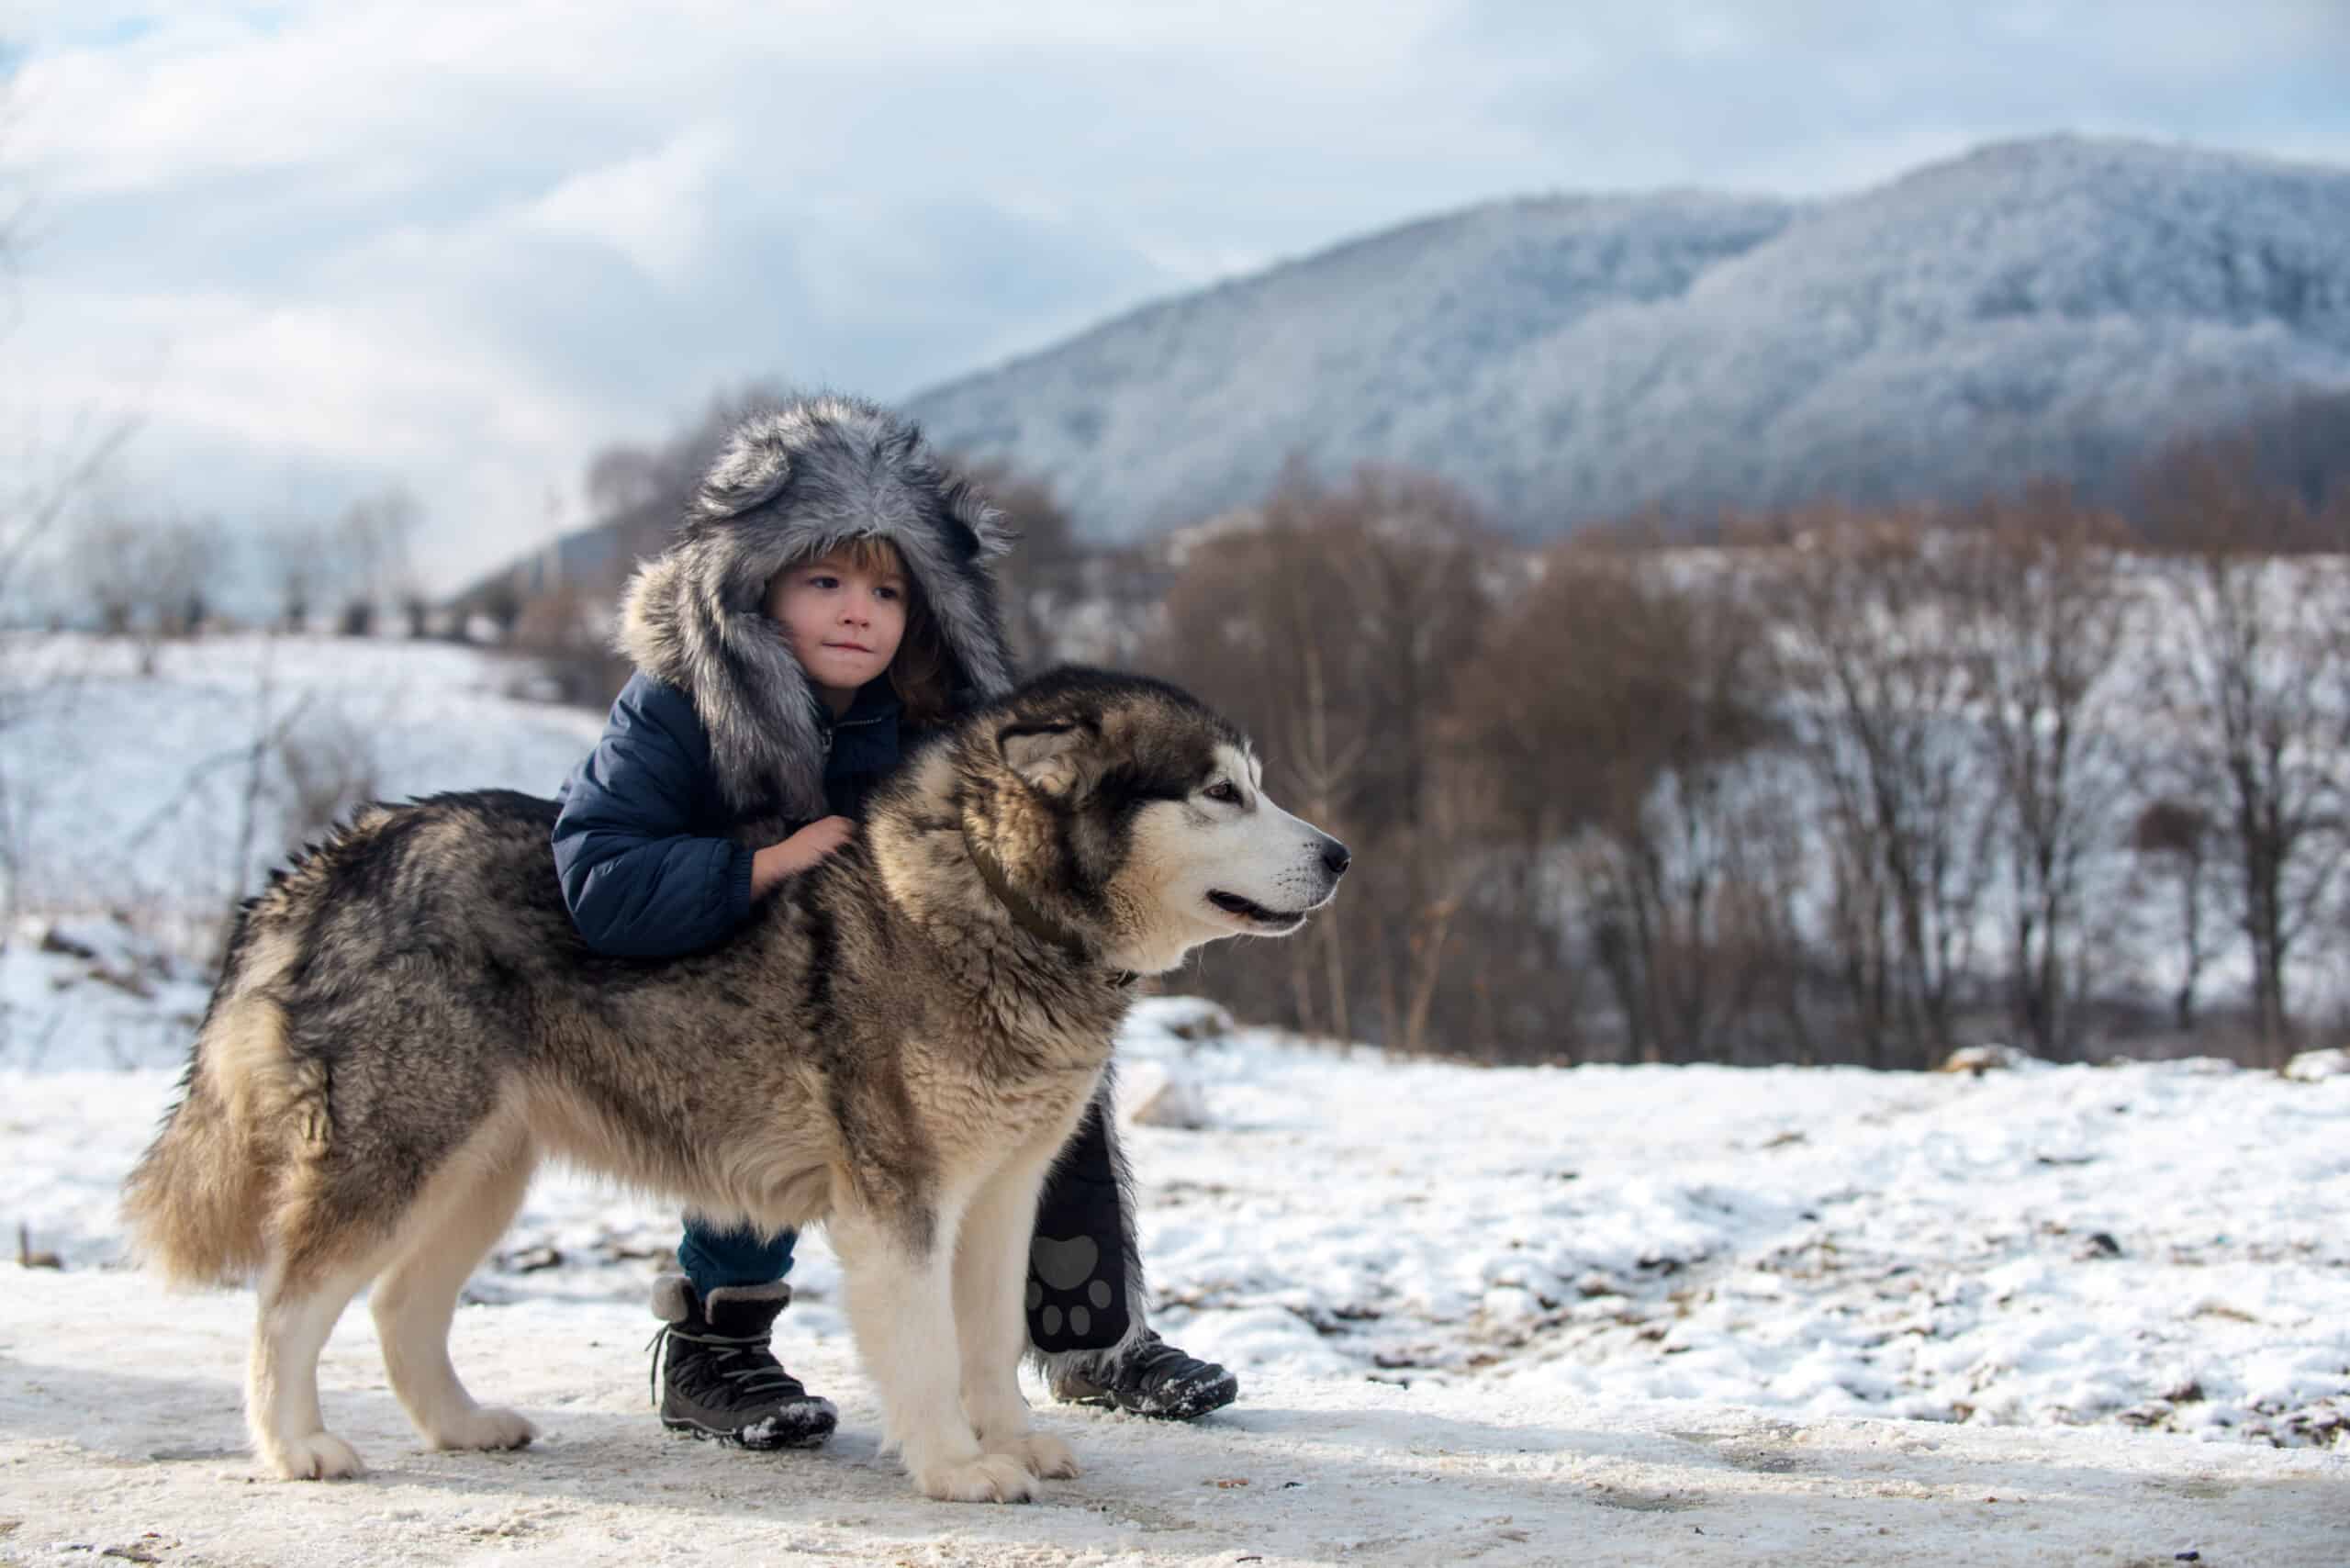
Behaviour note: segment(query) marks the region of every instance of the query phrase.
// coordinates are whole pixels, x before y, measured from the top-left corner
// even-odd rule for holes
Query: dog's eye
[[[1239,803],[1241,797],[1237,788],[1230,781],[1219,781],[1203,791],[1205,798],[1224,803]]]

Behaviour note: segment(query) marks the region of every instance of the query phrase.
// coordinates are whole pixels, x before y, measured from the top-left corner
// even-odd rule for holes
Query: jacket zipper
[[[828,758],[833,748],[837,731],[842,728],[869,726],[878,722],[890,715],[885,714],[868,717],[863,720],[835,720],[830,724],[822,726],[820,731],[822,754]]]

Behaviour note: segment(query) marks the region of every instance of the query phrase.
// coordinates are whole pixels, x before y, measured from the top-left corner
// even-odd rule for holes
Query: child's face
[[[886,672],[905,630],[907,582],[897,570],[872,571],[856,566],[841,555],[827,555],[787,568],[769,584],[765,610],[782,630],[787,641],[812,684],[828,697],[849,693]]]

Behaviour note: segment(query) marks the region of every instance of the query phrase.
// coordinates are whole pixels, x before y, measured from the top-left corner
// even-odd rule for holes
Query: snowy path
[[[110,1547],[169,1564],[772,1563],[2167,1563],[2191,1550],[2207,1564],[2334,1565],[2350,1556],[2350,1466],[2339,1453],[2219,1445],[2117,1428],[2026,1429],[1838,1419],[1803,1421],[1677,1406],[1529,1402],[1485,1388],[1414,1389],[1289,1376],[1257,1378],[1244,1406],[1188,1430],[1086,1412],[1047,1411],[1090,1467],[1034,1507],[986,1508],[925,1503],[874,1450],[876,1410],[841,1345],[798,1358],[811,1380],[841,1397],[844,1435],[820,1454],[750,1456],[664,1436],[643,1408],[641,1309],[544,1301],[461,1313],[455,1355],[483,1394],[517,1402],[542,1423],[541,1443],[512,1456],[426,1454],[385,1388],[365,1313],[347,1318],[324,1365],[329,1417],[377,1467],[361,1482],[319,1485],[253,1481],[235,1407],[250,1300],[240,1294],[155,1301],[120,1275],[10,1274],[0,1311],[0,1562],[92,1564]]]

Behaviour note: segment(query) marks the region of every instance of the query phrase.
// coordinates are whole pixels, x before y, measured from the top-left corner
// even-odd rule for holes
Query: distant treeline
[[[1721,520],[1704,535],[1637,520],[1534,553],[1495,537],[1468,501],[1426,476],[1370,469],[1337,486],[1291,476],[1260,506],[1138,547],[1088,548],[1041,482],[997,471],[981,476],[1026,536],[1007,567],[1007,616],[1024,658],[1131,665],[1178,680],[1235,716],[1258,741],[1275,797],[1349,842],[1359,867],[1336,907],[1296,941],[1220,948],[1181,980],[1259,1018],[1339,1039],[1504,1061],[1597,1059],[1934,1063],[1955,1046],[2002,1040],[2058,1059],[2136,1048],[2216,1050],[2263,1062],[2342,1028],[2340,978],[2350,969],[2350,910],[2339,873],[2350,846],[2350,398],[2309,399],[2249,430],[2175,445],[2139,474],[2125,510],[2034,486],[1966,508],[1891,512],[1831,508]],[[621,563],[658,550],[731,408],[664,449],[608,451],[590,473],[597,510],[619,537],[610,563],[503,605],[520,643],[552,659],[576,700],[599,705],[625,675],[603,650]]]

